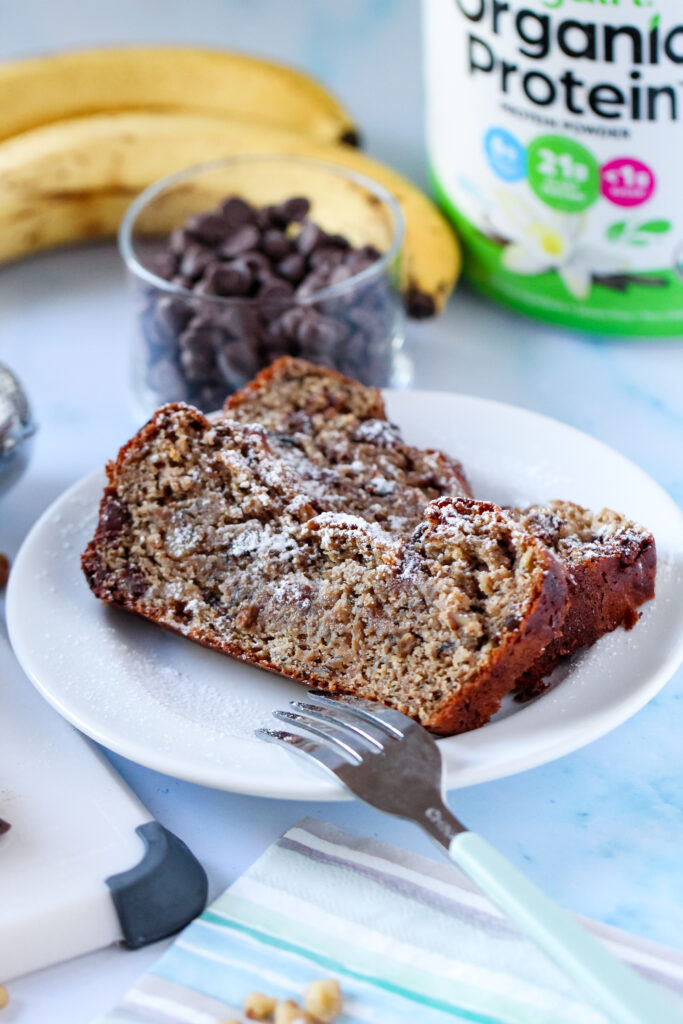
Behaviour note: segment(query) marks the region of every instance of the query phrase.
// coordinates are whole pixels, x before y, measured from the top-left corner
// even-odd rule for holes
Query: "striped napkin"
[[[154,966],[98,1024],[213,1024],[244,1019],[240,1009],[245,995],[254,990],[282,999],[299,1000],[306,986],[315,978],[336,977],[344,995],[344,1011],[337,1024],[443,1024],[457,1020],[482,1024],[607,1024],[605,1017],[587,1004],[570,982],[447,863],[440,864],[375,841],[353,836],[308,818],[290,830],[178,937]],[[668,988],[683,1008],[683,956],[604,926],[584,921],[625,960],[650,979]]]

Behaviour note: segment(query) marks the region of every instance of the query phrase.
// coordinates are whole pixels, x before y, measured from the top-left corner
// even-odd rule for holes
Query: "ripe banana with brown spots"
[[[37,128],[0,143],[0,261],[8,261],[51,246],[114,235],[127,205],[142,189],[160,177],[191,165],[223,157],[254,154],[296,155],[335,164],[372,178],[397,197],[407,226],[401,266],[402,284],[409,312],[422,316],[441,310],[460,271],[460,250],[449,225],[426,195],[400,174],[348,145],[336,144],[270,126],[199,114],[147,112],[101,114],[74,118]],[[342,212],[347,201],[342,180],[338,191],[327,195],[327,204],[337,201]],[[307,195],[305,162],[295,182],[297,194]]]
[[[150,111],[196,113],[260,123],[298,132],[324,141],[358,143],[357,129],[348,113],[325,88],[305,74],[283,65],[242,54],[184,47],[124,47],[52,55],[0,63],[0,140],[43,125],[87,114],[129,111]]]

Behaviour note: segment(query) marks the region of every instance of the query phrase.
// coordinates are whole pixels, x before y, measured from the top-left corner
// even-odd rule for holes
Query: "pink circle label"
[[[633,158],[618,158],[604,165],[601,170],[601,192],[610,202],[623,207],[633,207],[639,205],[649,199],[655,189],[655,177],[653,171],[645,164]]]

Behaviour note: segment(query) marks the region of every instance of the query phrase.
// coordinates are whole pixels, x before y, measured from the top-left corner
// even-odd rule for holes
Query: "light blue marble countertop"
[[[464,821],[487,837],[565,907],[683,949],[683,670],[648,707],[609,735],[572,755],[521,775],[458,792],[453,804]],[[148,0],[63,0],[59,5],[26,0],[0,11],[0,56],[87,45],[131,41],[202,43],[261,52],[311,69],[336,90],[361,122],[369,149],[419,180],[423,178],[418,0]],[[133,317],[117,253],[110,245],[46,254],[0,270],[0,355],[27,383],[41,427],[30,472],[1,506],[0,550],[14,554],[35,517],[68,485],[112,455],[137,425],[129,401],[128,345]],[[682,342],[624,343],[570,334],[519,318],[487,304],[461,287],[442,319],[409,329],[409,350],[416,364],[415,385],[499,399],[556,417],[612,445],[644,468],[681,503],[683,499],[683,346]],[[161,822],[186,840],[206,866],[214,894],[231,882],[276,836],[305,814],[313,814],[353,831],[383,838],[432,854],[418,833],[357,804],[316,805],[260,800],[207,790],[156,774],[112,755],[115,766]],[[161,951],[163,944],[132,954],[115,949],[101,952],[14,982],[8,1021],[82,1024],[107,1007]]]

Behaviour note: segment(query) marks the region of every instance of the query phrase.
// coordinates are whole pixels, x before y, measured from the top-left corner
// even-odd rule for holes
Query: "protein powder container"
[[[467,275],[479,289],[516,310],[567,326],[610,334],[662,336],[683,335],[683,0],[423,0],[430,170],[435,195],[456,226],[465,247]]]

